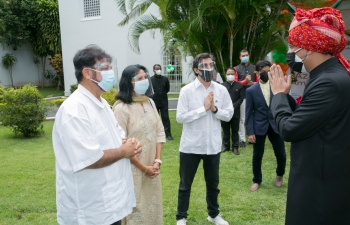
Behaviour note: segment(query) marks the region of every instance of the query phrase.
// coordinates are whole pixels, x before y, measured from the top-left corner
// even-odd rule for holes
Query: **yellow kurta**
[[[127,138],[136,137],[142,144],[142,151],[138,158],[143,165],[152,166],[154,162],[156,151],[156,143],[165,143],[165,137],[164,128],[157,111],[153,100],[149,99],[148,101],[143,102],[144,109],[140,102],[129,104],[120,103],[115,106],[114,111],[115,116],[120,126],[124,129]],[[133,212],[123,220],[123,225],[163,225],[162,195],[161,178],[159,175],[154,178],[150,178],[143,174],[143,171],[139,170],[136,166],[132,165],[132,170],[134,182],[134,190],[136,198],[136,208],[133,208]]]

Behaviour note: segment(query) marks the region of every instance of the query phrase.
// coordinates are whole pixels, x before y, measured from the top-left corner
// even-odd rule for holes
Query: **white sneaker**
[[[223,219],[221,214],[218,214],[215,218],[211,218],[209,215],[207,218],[207,220],[217,225],[229,225],[229,223]]]
[[[186,225],[186,221],[187,222],[185,218],[178,220],[177,221],[176,225]]]

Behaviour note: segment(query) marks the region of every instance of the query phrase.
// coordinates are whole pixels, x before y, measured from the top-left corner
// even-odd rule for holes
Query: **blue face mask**
[[[242,57],[241,60],[242,63],[248,63],[249,61],[249,56],[244,56],[246,57]]]
[[[91,70],[98,72],[100,72],[102,77],[102,80],[99,82],[95,80],[91,79],[90,80],[96,83],[100,88],[106,92],[113,88],[113,87],[115,83],[115,78],[114,71],[112,70],[103,71],[99,71],[92,69]]]
[[[141,95],[144,95],[148,89],[149,87],[149,81],[148,79],[144,79],[146,80],[136,81],[135,84],[134,90],[137,94]]]

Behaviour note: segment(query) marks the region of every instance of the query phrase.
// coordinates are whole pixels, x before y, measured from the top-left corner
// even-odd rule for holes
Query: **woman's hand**
[[[144,172],[146,176],[151,177],[149,178],[153,178],[155,177],[160,173],[159,169],[160,168],[155,166],[155,165],[151,166],[146,166],[145,172]]]

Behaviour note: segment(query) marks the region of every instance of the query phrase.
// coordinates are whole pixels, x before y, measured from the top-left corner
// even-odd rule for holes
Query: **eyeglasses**
[[[198,66],[199,69],[214,69],[215,65],[216,65],[215,62],[212,62],[208,63],[199,63]]]
[[[100,64],[102,63],[98,63],[94,65],[93,68],[90,69],[92,69],[96,68],[97,69],[98,67],[99,71],[103,71],[110,70],[112,69],[112,65],[109,63],[104,63]]]

